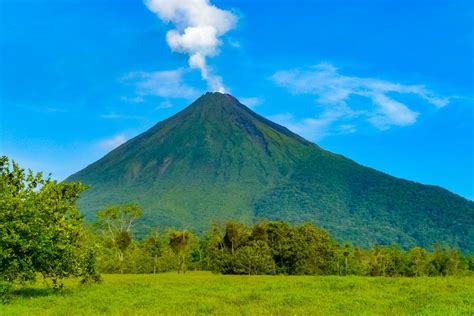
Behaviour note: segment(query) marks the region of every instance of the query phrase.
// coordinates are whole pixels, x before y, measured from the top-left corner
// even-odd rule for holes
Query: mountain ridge
[[[131,139],[84,169],[70,176],[67,180],[79,180],[91,186],[78,203],[88,219],[93,219],[94,211],[109,204],[132,202],[140,204],[145,211],[141,230],[154,225],[185,227],[203,231],[212,222],[233,219],[250,222],[261,219],[286,220],[293,222],[310,221],[327,229],[340,240],[348,240],[362,246],[396,242],[405,247],[418,244],[426,247],[437,240],[470,251],[474,250],[474,203],[444,189],[394,177],[371,168],[365,167],[343,156],[329,152],[285,128],[257,114],[228,94],[206,93],[180,112],[160,122],[145,132]]]

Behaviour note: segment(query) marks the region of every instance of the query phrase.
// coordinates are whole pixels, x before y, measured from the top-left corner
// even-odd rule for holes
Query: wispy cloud
[[[241,103],[251,108],[253,108],[260,105],[264,102],[264,99],[259,97],[243,97],[239,98],[239,100]]]
[[[157,96],[165,98],[175,98],[192,99],[199,95],[199,91],[198,90],[186,84],[183,79],[183,76],[186,70],[179,68],[181,69],[174,70],[150,72],[131,72],[123,78],[123,82],[135,85],[137,96],[133,98],[142,98],[146,96]]]
[[[127,141],[127,140],[124,134],[119,134],[110,138],[102,140],[98,142],[98,147],[102,150],[109,151],[113,149],[114,149]]]
[[[120,99],[123,101],[131,103],[144,103],[145,101],[146,100],[142,97],[144,96],[136,96],[132,97],[122,96]]]
[[[332,126],[342,117],[334,111],[326,111],[316,118],[311,117],[300,119],[296,119],[292,113],[282,113],[270,116],[267,118],[288,128],[294,132],[312,141],[317,141],[323,138],[329,134],[346,134],[355,132],[356,130],[355,126],[350,124],[342,124],[336,127]]]
[[[116,120],[120,119],[131,120],[139,120],[144,118],[142,116],[138,116],[121,114],[114,112],[108,112],[110,113],[106,113],[99,116],[104,119]]]
[[[172,108],[173,107],[173,103],[168,100],[166,100],[162,102],[154,109],[156,110]]]
[[[173,51],[187,54],[189,57],[188,63],[191,68],[199,69],[201,73],[201,77],[207,82],[209,87],[213,91],[226,92],[221,77],[211,73],[211,70],[207,63],[207,59],[219,53],[219,47],[222,43],[220,37],[235,27],[238,18],[230,12],[218,8],[211,4],[209,0],[145,0],[147,7],[165,22],[174,24],[175,28],[167,32],[166,39],[169,46]]]
[[[348,131],[353,132],[357,129],[357,125],[362,121],[368,122],[377,128],[383,130],[395,126],[407,126],[415,123],[420,113],[414,110],[393,95],[413,95],[438,108],[443,107],[448,104],[449,98],[438,96],[423,85],[408,85],[367,77],[347,76],[339,73],[338,69],[329,63],[322,63],[306,69],[295,69],[279,71],[271,76],[272,81],[279,86],[284,87],[294,94],[306,94],[315,96],[317,105],[322,109],[322,114],[315,118],[308,118],[297,120],[285,114],[279,123],[287,122],[295,131],[299,130],[313,139],[319,139],[330,133]],[[362,107],[354,105],[350,99],[355,96],[364,98],[370,101],[365,103]]]
[[[21,108],[30,111],[40,113],[54,114],[65,113],[69,112],[68,108],[64,106],[49,106],[35,105],[15,104],[15,107]]]

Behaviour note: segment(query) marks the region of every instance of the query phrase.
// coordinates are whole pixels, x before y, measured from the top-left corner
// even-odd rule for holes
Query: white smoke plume
[[[175,28],[167,32],[166,40],[171,49],[176,52],[188,54],[189,58],[188,62],[190,67],[200,70],[201,76],[207,83],[210,90],[221,92],[226,92],[221,77],[212,74],[207,63],[207,58],[219,54],[219,47],[223,42],[218,38],[236,26],[237,21],[237,17],[228,11],[222,10],[210,4],[209,0],[145,0],[147,7],[165,22],[174,24]]]

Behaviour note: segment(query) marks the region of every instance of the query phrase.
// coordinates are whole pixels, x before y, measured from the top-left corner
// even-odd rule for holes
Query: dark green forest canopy
[[[111,204],[124,203],[137,203],[145,212],[135,230],[143,236],[149,228],[158,224],[164,227],[186,228],[201,233],[213,222],[224,222],[231,219],[250,224],[261,219],[284,220],[293,223],[311,222],[326,229],[339,241],[350,241],[359,246],[397,243],[406,248],[416,245],[430,247],[435,241],[467,251],[474,251],[474,203],[442,188],[396,178],[370,168],[362,166],[347,158],[327,151],[255,113],[227,94],[207,93],[185,109],[127,142],[86,168],[71,176],[68,180],[77,180],[91,186],[79,199],[79,207],[89,220],[94,219],[97,210]]]
[[[111,236],[106,226],[121,227],[120,223],[127,222],[126,208],[116,206],[114,209],[126,216],[103,216],[104,212],[98,217],[98,229],[94,234],[96,241],[101,245],[97,260],[99,270],[105,273],[154,273],[174,270],[184,274],[188,270],[209,270],[216,273],[256,275],[261,274],[274,275],[278,274],[293,275],[352,275],[398,277],[462,275],[470,275],[474,270],[474,255],[461,254],[458,250],[436,244],[431,252],[421,247],[414,247],[406,251],[396,245],[384,246],[377,245],[369,249],[362,249],[347,243],[337,243],[328,232],[309,223],[293,225],[283,221],[263,221],[251,226],[231,220],[223,225],[212,225],[203,236],[198,237],[188,230],[179,230],[170,229],[161,232],[155,228],[142,240],[136,240],[125,230],[117,230]],[[123,241],[123,236],[128,236],[126,245]]]

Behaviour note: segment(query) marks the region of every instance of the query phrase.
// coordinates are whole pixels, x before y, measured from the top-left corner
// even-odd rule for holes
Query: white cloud
[[[128,97],[124,96],[120,98],[123,101],[133,103],[144,103],[145,101],[145,100],[142,96]]]
[[[423,85],[404,85],[374,78],[347,76],[341,74],[332,64],[322,63],[310,68],[302,70],[298,69],[279,71],[274,74],[271,78],[277,85],[289,89],[292,93],[314,95],[317,103],[322,108],[322,114],[317,119],[308,118],[297,121],[293,118],[289,122],[295,132],[298,128],[302,134],[311,135],[310,139],[319,139],[327,134],[335,132],[354,132],[357,128],[356,124],[363,120],[382,130],[395,126],[407,126],[415,123],[420,113],[416,112],[407,105],[395,99],[394,94],[403,95],[414,95],[439,108],[448,104],[449,99],[437,96]],[[356,96],[370,100],[361,108],[351,103],[351,97]],[[342,128],[342,126],[350,126],[350,128]]]
[[[227,42],[228,42],[230,46],[237,49],[241,48],[242,45],[241,44],[238,40],[231,38],[229,38]]]
[[[107,139],[105,139],[103,140],[98,143],[99,148],[101,148],[103,150],[109,151],[113,149],[114,149],[127,141],[127,140],[124,134],[119,134]]]
[[[108,119],[119,119],[123,117],[121,115],[116,113],[117,112],[111,112],[104,114],[100,115],[101,118]]]
[[[109,112],[99,116],[104,119],[116,120],[120,119],[135,120],[139,120],[144,118],[140,116],[129,115],[121,114],[114,112]]]
[[[173,104],[168,100],[166,100],[162,102],[155,108],[155,110],[164,109],[172,108],[173,106]]]
[[[208,83],[209,88],[213,91],[226,92],[221,77],[212,74],[206,60],[209,57],[216,56],[219,52],[219,46],[223,43],[219,38],[233,28],[234,28],[237,22],[237,17],[230,12],[218,8],[210,4],[209,0],[145,0],[147,7],[165,22],[174,24],[176,28],[169,31],[166,36],[167,43],[173,51],[189,55],[189,67],[200,70],[202,78]]]
[[[263,98],[255,97],[243,97],[238,100],[243,104],[249,107],[249,108],[253,108],[257,106],[262,104],[264,101],[264,99]]]
[[[331,125],[341,118],[341,115],[336,112],[327,111],[317,118],[309,118],[297,119],[290,113],[282,113],[270,116],[268,118],[273,121],[286,127],[295,133],[305,138],[313,141],[317,141],[321,139],[325,136],[330,133]],[[343,134],[352,133],[356,130],[354,126],[345,124],[333,133]]]
[[[192,99],[196,97],[199,93],[196,89],[184,83],[183,76],[185,69],[178,69],[176,70],[149,72],[132,72],[123,78],[125,82],[133,84],[136,88],[137,98],[143,98],[143,96],[158,96],[166,98],[175,98]]]

